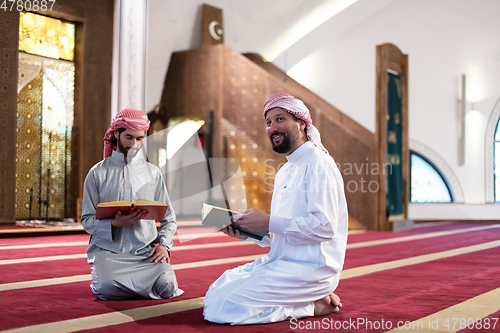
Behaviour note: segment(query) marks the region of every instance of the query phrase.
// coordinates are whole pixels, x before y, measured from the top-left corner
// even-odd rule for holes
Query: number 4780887
[[[0,10],[7,11],[52,11],[52,8],[56,1],[57,0],[0,0],[1,4],[0,6]]]

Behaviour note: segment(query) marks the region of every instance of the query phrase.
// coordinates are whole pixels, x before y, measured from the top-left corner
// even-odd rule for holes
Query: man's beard
[[[274,132],[270,137],[270,138],[272,145],[273,150],[278,153],[286,153],[290,151],[291,149],[291,142],[289,138],[287,133],[281,132]],[[279,134],[284,135],[280,144],[275,144],[272,138],[274,134]]]
[[[142,147],[138,148],[125,148],[121,143],[119,137],[117,141],[119,150],[123,153],[125,157],[129,157],[131,158],[135,157],[135,156]]]

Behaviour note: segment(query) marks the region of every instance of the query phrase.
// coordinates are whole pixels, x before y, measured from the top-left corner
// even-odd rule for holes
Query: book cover
[[[161,202],[143,199],[138,199],[133,202],[127,201],[119,201],[103,203],[98,204],[96,211],[96,219],[100,220],[103,219],[113,219],[119,210],[122,214],[127,215],[132,213],[137,210],[144,210],[148,212],[147,219],[153,219],[157,221],[163,220],[168,207],[167,205]]]
[[[238,225],[237,221],[238,215],[242,214],[237,212],[228,210],[224,208],[214,206],[204,203],[202,208],[202,212],[201,216],[203,225],[210,226],[214,227],[220,230],[225,226],[223,225],[229,226],[230,224],[234,228],[240,231],[240,234],[249,237],[259,240],[261,240],[268,234],[268,230],[258,231],[251,231],[242,227]]]

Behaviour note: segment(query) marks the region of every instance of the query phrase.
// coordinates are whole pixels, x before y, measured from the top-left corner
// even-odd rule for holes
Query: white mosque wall
[[[482,0],[477,1],[465,0],[425,0],[419,1],[399,0],[391,3],[342,35],[331,40],[327,39],[288,72],[291,76],[370,130],[375,131],[375,78],[376,44],[393,43],[409,56],[409,136],[432,148],[449,164],[459,180],[464,193],[465,204],[485,204],[485,183],[493,179],[485,179],[485,163],[484,146],[486,125],[500,92],[500,23],[496,16],[500,9],[500,1]],[[465,163],[459,167],[457,152],[457,81],[461,74],[467,74],[467,101]],[[409,215],[417,216],[427,210],[427,206],[413,205]],[[493,214],[489,218],[497,218],[499,214]],[[485,210],[483,215],[488,215],[491,210]],[[437,211],[443,206],[434,206]]]
[[[309,34],[287,50],[290,63],[286,64],[282,54],[274,63],[287,71],[292,64],[289,75],[371,131],[375,131],[375,68],[376,44],[393,43],[409,56],[409,136],[432,148],[450,167],[459,180],[464,196],[464,208],[485,204],[485,131],[489,117],[500,94],[500,21],[497,14],[500,10],[500,0],[379,0],[378,6],[373,5],[374,0],[359,0],[356,3]],[[170,0],[166,1],[152,0],[147,2],[147,26],[145,76],[145,110],[150,110],[159,101],[171,53],[198,47],[200,38],[201,6],[206,3],[223,9],[225,44],[240,52],[265,53],[271,44],[301,15],[324,1],[257,0],[253,1],[227,0]],[[458,165],[457,150],[457,81],[461,74],[467,74],[466,152],[464,165]],[[410,217],[441,216],[436,212],[450,212],[449,206],[436,205],[430,210],[427,205],[417,204],[410,207]],[[349,23],[346,28],[318,34],[322,27],[335,27],[335,20]],[[495,204],[480,214],[482,218],[496,218]]]

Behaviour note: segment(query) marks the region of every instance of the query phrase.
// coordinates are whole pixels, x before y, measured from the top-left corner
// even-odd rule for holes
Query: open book
[[[261,240],[268,234],[268,230],[258,231],[251,231],[247,229],[240,227],[237,222],[238,215],[242,214],[237,212],[228,210],[224,208],[214,206],[204,203],[202,209],[202,217],[201,215],[203,225],[212,226],[220,230],[225,226],[229,226],[230,225],[234,228],[240,231],[240,234],[249,237],[259,240]]]
[[[122,214],[127,215],[132,213],[137,210],[144,210],[148,212],[147,219],[153,219],[159,221],[163,220],[168,207],[167,205],[161,202],[150,200],[142,199],[138,199],[133,202],[127,201],[118,201],[103,203],[99,203],[96,209],[96,218],[97,220],[114,218],[117,212],[121,211]]]

